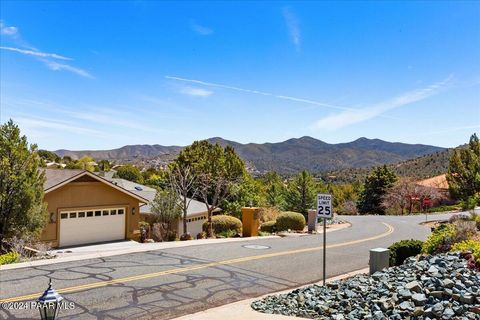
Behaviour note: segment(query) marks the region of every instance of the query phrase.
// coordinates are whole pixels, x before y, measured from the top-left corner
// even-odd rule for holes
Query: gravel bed
[[[466,262],[457,252],[432,256],[422,256],[407,259],[403,265],[386,269],[381,272],[377,272],[370,276],[366,275],[358,275],[348,279],[329,283],[325,287],[318,285],[314,285],[298,289],[286,294],[268,296],[261,300],[254,301],[251,306],[255,310],[270,314],[278,314],[315,319],[458,319],[480,319],[480,273],[466,267]]]

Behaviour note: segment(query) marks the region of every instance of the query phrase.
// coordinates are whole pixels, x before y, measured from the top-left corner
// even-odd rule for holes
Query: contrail
[[[261,95],[265,96],[269,96],[280,99],[298,102],[324,107],[340,110],[346,110],[355,111],[356,109],[335,105],[325,103],[306,99],[288,96],[281,95],[277,95],[269,92],[260,91],[248,89],[216,83],[207,82],[199,80],[183,78],[174,76],[168,76],[168,75],[164,78],[168,79],[198,84],[206,86],[222,88],[241,92]]]

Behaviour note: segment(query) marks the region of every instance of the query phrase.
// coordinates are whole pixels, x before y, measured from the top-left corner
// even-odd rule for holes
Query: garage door
[[[83,210],[71,211],[60,211],[60,239],[59,244],[61,247],[68,246],[125,239],[125,208],[95,208]]]

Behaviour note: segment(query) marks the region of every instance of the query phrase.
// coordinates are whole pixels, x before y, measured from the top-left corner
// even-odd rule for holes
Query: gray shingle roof
[[[63,182],[72,178],[77,175],[79,175],[84,172],[84,170],[78,169],[42,169],[45,173],[46,180],[44,184],[44,190],[47,190]]]

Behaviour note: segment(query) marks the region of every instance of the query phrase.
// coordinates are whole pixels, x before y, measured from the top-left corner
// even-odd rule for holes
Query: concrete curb
[[[292,288],[290,289],[271,293],[258,297],[244,300],[218,307],[206,310],[192,314],[173,319],[174,320],[223,320],[227,319],[232,320],[242,320],[246,319],[253,320],[267,320],[272,319],[276,320],[301,319],[297,317],[278,315],[267,314],[258,312],[252,309],[250,306],[253,301],[261,299],[269,295],[287,293],[297,288]],[[367,273],[369,272],[369,267],[326,279],[327,282],[349,278],[358,274]],[[317,283],[320,285],[323,283],[319,282]],[[298,288],[306,287],[304,285]]]

